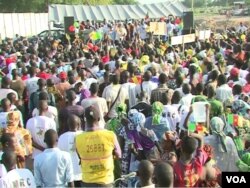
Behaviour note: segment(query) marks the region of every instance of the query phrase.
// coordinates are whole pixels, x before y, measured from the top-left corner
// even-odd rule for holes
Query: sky
[[[136,0],[140,3],[143,4],[156,3],[162,2],[166,2],[166,0]]]

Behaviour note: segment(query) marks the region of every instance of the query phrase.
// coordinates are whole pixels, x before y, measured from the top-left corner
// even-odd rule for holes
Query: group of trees
[[[234,2],[239,1],[244,1],[248,4],[250,4],[250,0],[189,0],[184,0],[184,4],[188,7],[191,7],[192,5],[192,1],[193,1],[193,3],[194,7],[198,7],[213,6],[226,6],[233,5]]]
[[[0,0],[0,8],[1,6],[0,12],[2,13],[6,13],[33,12],[47,12],[48,10],[48,4],[74,4],[93,5],[98,5],[117,4],[134,4],[138,2],[135,0]]]

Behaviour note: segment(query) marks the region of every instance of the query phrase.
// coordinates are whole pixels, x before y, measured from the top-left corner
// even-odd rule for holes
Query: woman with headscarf
[[[2,129],[1,132],[1,136],[3,133],[7,133],[14,134],[16,139],[17,139],[17,143],[15,147],[15,152],[17,156],[17,164],[18,168],[23,168],[25,167],[25,163],[26,157],[30,156],[32,153],[32,140],[31,135],[29,131],[25,129],[20,126],[20,115],[18,111],[13,111],[8,114],[8,123],[7,127]]]
[[[237,171],[236,163],[239,159],[239,158],[236,147],[231,137],[225,135],[223,131],[225,125],[222,119],[218,117],[213,117],[211,120],[210,124],[212,135],[205,137],[205,143],[212,146],[214,149],[214,158],[216,159],[219,169],[223,172],[230,172]]]
[[[163,110],[164,107],[162,103],[157,101],[152,104],[152,116],[146,119],[145,126],[145,128],[149,129],[154,131],[157,137],[160,141],[162,140],[165,133],[165,132],[170,130],[170,128],[168,120],[164,117]],[[173,131],[175,131],[174,129]]]
[[[145,159],[156,159],[155,155],[154,155],[157,151],[154,150],[156,144],[156,147],[160,149],[157,138],[153,131],[148,130],[144,128],[145,118],[145,116],[141,113],[134,109],[133,109],[129,111],[128,116],[128,118],[125,122],[123,119],[122,123],[125,124],[121,130],[119,135],[123,138],[124,142],[123,152],[122,157],[122,173],[123,175],[127,174],[131,171],[136,171],[137,169],[137,165],[139,164],[138,160]],[[128,183],[128,182],[124,181],[120,183],[122,187],[126,187]]]

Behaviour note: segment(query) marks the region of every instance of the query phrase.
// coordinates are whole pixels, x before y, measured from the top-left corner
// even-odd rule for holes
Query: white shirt
[[[52,106],[48,106],[48,109],[46,113],[45,112],[45,116],[52,119],[56,122],[57,127],[58,129],[58,111],[56,107]],[[39,116],[39,110],[36,108],[35,108],[32,113],[32,117]]]
[[[176,131],[176,127],[177,125],[180,121],[180,117],[178,112],[176,108],[172,108],[174,107],[171,105],[164,105],[163,114],[164,112],[169,123],[170,127],[172,131]]]
[[[38,77],[34,77],[27,79],[26,82],[25,82],[28,94],[29,97],[32,93],[37,91],[38,89],[39,88],[37,83],[40,78]]]
[[[46,148],[46,145],[44,141],[44,135],[47,130],[52,129],[56,130],[56,124],[54,120],[45,116],[36,116],[30,119],[29,119],[26,125],[26,130],[27,128],[30,132],[33,140],[38,144],[44,148]],[[43,152],[33,147],[33,158],[38,155],[38,154]]]
[[[65,187],[67,183],[75,181],[74,180],[73,168],[70,155],[68,152],[62,151],[58,148],[49,148],[47,149],[46,149],[41,153],[36,156],[34,160],[34,173],[36,184],[37,186],[48,187]]]
[[[33,175],[31,171],[23,168],[24,169],[14,169],[10,171],[4,176],[0,179],[0,187],[7,188],[32,188],[36,187],[35,180]]]
[[[0,88],[0,101],[5,98],[7,98],[7,95],[10,93],[14,93],[16,95],[16,99],[18,99],[18,95],[16,91],[12,89],[10,89]]]
[[[149,99],[150,98],[152,90],[156,89],[158,87],[157,84],[151,81],[143,81],[142,84],[143,91],[148,94]],[[142,85],[138,84],[135,89],[136,93],[136,96],[140,96],[141,90],[141,86]]]
[[[117,114],[115,110],[117,105],[121,103],[125,103],[125,101],[129,99],[129,97],[126,89],[125,88],[121,88],[120,95],[119,93],[118,99],[117,96],[120,88],[121,86],[120,84],[116,85],[110,84],[112,85],[106,86],[103,92],[102,97],[106,99],[107,102],[110,102],[110,105],[114,102],[117,97],[117,99],[117,100],[115,104],[113,106],[108,115],[110,117],[108,118],[113,118],[117,116]]]
[[[233,98],[232,89],[233,88],[231,88],[226,84],[219,86],[216,90],[216,99],[220,100],[223,104],[227,99]]]
[[[71,133],[70,131],[63,134],[59,137],[58,144],[58,148],[69,153],[71,157],[73,168],[74,177],[74,181],[78,181],[82,180],[82,176],[81,167],[79,164],[80,161],[76,151],[75,141],[75,137],[80,134],[82,133],[82,131],[72,132]]]
[[[180,121],[179,120],[179,125],[180,129],[185,130],[186,130],[184,127],[184,123],[186,118],[189,111],[189,107],[184,105],[178,104],[172,104],[172,106],[171,104],[172,108],[176,109],[179,115]]]
[[[99,126],[102,128],[104,128],[105,124],[104,115],[105,114],[109,111],[108,110],[107,104],[105,99],[100,97],[89,97],[91,98],[84,99],[81,101],[81,105],[84,109],[84,110],[88,107],[92,105],[96,106],[97,110],[98,109],[100,116]]]
[[[184,95],[180,101],[179,103],[186,106],[190,106],[193,98],[193,96],[190,92],[189,94],[184,94]]]

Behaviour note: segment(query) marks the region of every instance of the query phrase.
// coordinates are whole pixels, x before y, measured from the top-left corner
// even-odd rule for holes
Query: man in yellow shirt
[[[81,163],[83,187],[111,187],[114,180],[114,172],[113,174],[114,166],[114,156],[121,159],[121,150],[115,134],[111,131],[106,130],[99,127],[98,121],[100,120],[100,116],[97,109],[93,105],[85,109],[85,114],[87,125],[85,131],[86,131],[76,137],[76,147]]]

